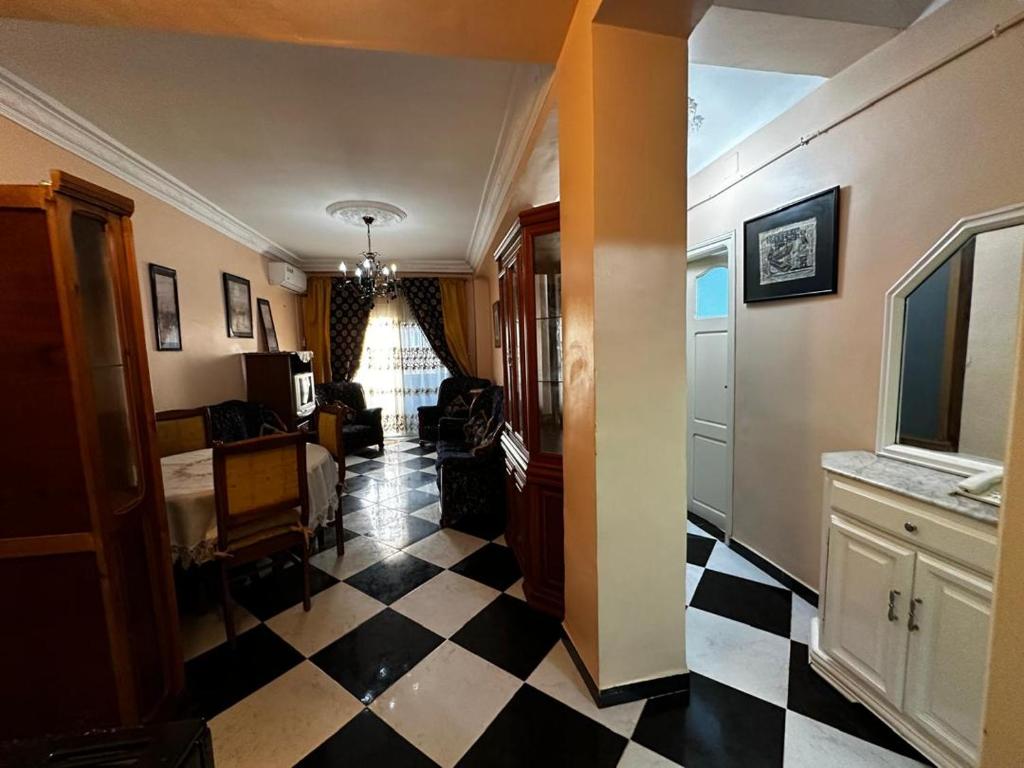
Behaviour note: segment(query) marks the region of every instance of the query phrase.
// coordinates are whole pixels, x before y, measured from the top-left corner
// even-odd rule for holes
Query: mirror
[[[1014,368],[1020,298],[1021,266],[1024,255],[1024,224],[978,232],[959,242],[951,253],[940,253],[901,298],[903,302],[895,444],[987,463],[1001,464],[1006,442]]]

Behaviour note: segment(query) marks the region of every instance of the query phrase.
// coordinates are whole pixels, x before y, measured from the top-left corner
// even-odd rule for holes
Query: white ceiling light
[[[365,200],[352,200],[348,201],[338,201],[329,205],[326,210],[328,215],[353,226],[364,228],[366,217],[371,218],[375,227],[385,227],[402,222],[406,219],[407,215],[405,211],[398,207],[384,202]]]

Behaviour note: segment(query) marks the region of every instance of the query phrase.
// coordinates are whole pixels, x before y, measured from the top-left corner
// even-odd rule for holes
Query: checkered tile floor
[[[191,711],[210,719],[217,768],[293,766],[685,766],[691,768],[773,766],[916,766],[923,759],[862,707],[851,704],[809,670],[806,651],[813,607],[704,531],[689,523],[686,599],[690,697],[673,695],[597,710],[559,638],[559,623],[533,611],[524,603],[516,561],[493,524],[441,530],[431,453],[413,443],[390,443],[383,456],[349,456],[348,492],[343,499],[345,554],[339,559],[332,545],[314,556],[312,611],[301,610],[301,571],[294,567],[264,573],[236,588],[238,648],[227,647],[217,613],[182,618]]]

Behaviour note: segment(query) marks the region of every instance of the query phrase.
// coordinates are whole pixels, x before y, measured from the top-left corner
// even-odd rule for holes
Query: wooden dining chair
[[[345,551],[341,525],[342,510],[341,503],[346,472],[343,426],[351,409],[343,405],[321,405],[315,410],[313,424],[316,434],[316,442],[328,451],[337,463],[338,471],[338,483],[336,489],[338,496],[338,508],[335,519],[336,539],[336,550],[340,555]]]
[[[211,447],[211,430],[210,415],[208,409],[204,407],[193,409],[170,410],[156,413],[156,428],[159,454],[161,458],[172,455]]]
[[[213,464],[217,526],[217,557],[219,561],[225,626],[228,640],[234,646],[235,634],[229,585],[229,569],[280,553],[299,549],[303,571],[303,607],[310,611],[309,553],[308,536],[309,511],[306,460],[306,436],[301,433],[287,433],[226,444],[214,443]]]

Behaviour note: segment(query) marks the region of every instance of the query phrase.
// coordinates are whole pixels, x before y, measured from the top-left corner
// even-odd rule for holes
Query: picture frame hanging
[[[150,262],[149,269],[154,333],[157,351],[182,351],[182,342],[180,324],[180,314],[176,270]]]
[[[257,298],[257,304],[260,327],[264,339],[266,343],[266,351],[271,352],[280,352],[271,307],[269,300],[262,298]]]
[[[801,199],[770,212],[744,222],[744,303],[832,294],[838,290],[839,187],[837,186]]]
[[[227,335],[233,338],[254,338],[254,329],[252,312],[250,280],[228,273],[223,273],[223,282]]]
[[[492,332],[493,348],[501,348],[501,308],[500,301],[495,301],[492,305]]]

